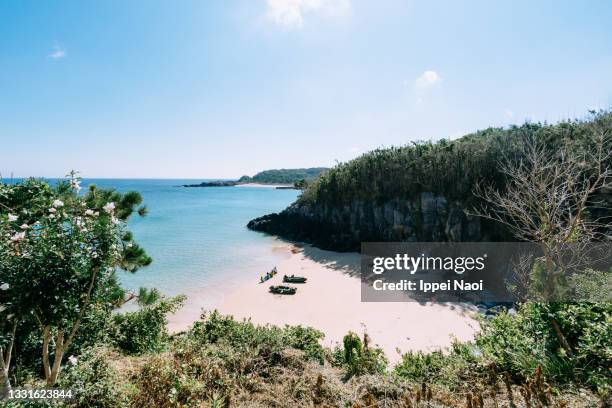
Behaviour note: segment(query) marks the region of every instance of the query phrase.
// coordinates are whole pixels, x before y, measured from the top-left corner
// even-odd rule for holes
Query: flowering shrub
[[[126,229],[126,221],[136,210],[141,216],[147,212],[145,207],[137,208],[143,200],[137,192],[121,194],[113,190],[97,189],[93,184],[85,194],[79,194],[80,180],[73,171],[69,180],[52,187],[46,181],[30,179],[17,184],[0,184],[0,282],[5,288],[0,295],[0,348],[3,353],[3,373],[7,374],[11,358],[10,351],[15,341],[15,333],[18,325],[35,323],[42,328],[42,363],[48,386],[56,383],[65,352],[70,348],[81,325],[93,308],[110,307],[122,303],[124,294],[116,279],[115,270],[119,268],[132,272],[150,263],[151,259],[133,240],[132,234]],[[53,351],[49,347],[53,342]]]

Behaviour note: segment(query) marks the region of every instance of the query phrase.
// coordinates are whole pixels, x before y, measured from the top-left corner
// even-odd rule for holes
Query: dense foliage
[[[329,169],[321,167],[318,168],[281,169],[267,170],[258,173],[251,177],[247,176],[242,176],[239,180],[239,182],[248,182],[270,184],[293,184],[303,180],[308,181],[313,179]]]
[[[603,393],[608,394],[612,391],[612,378],[609,373],[612,368],[612,304],[571,303],[556,305],[530,303],[521,308],[516,317],[502,315],[484,327],[476,342],[483,352],[501,371],[510,372],[513,376],[524,379],[540,365],[545,377],[557,383],[579,382],[588,384]],[[571,347],[570,356],[562,347],[549,323],[549,316],[553,312]]]
[[[605,374],[610,368],[610,334],[602,332],[602,316],[609,318],[607,305],[605,315],[594,305],[567,305],[565,318],[559,317],[563,324],[574,328],[576,336],[571,339],[576,348],[575,358],[551,371],[551,367],[561,364],[554,358],[562,359],[554,338],[541,328],[543,310],[537,304],[526,304],[515,315],[503,314],[482,322],[483,332],[473,343],[455,343],[450,350],[406,354],[393,371],[384,371],[386,361],[381,351],[368,345],[369,339],[349,332],[340,346],[334,351],[320,347],[321,332],[303,327],[257,326],[246,320],[238,321],[215,312],[206,314],[188,331],[164,339],[164,353],[153,352],[138,356],[122,354],[106,345],[85,349],[67,365],[59,386],[76,390],[77,398],[62,405],[74,407],[159,407],[208,406],[223,407],[346,406],[350,407],[377,406],[447,407],[452,406],[558,406],[587,407],[596,406],[598,397],[578,387],[585,385],[597,389],[604,401],[611,380]]]
[[[534,123],[528,123],[508,128],[489,128],[452,141],[444,139],[437,142],[423,142],[405,146],[376,149],[348,162],[340,164],[316,178],[300,198],[298,204],[343,206],[357,200],[376,202],[384,202],[395,198],[410,199],[422,192],[444,193],[448,200],[458,200],[468,202],[473,199],[473,191],[477,183],[485,183],[502,189],[506,178],[500,171],[499,160],[519,160],[522,146],[526,138],[534,138],[541,141],[552,150],[560,150],[561,146],[567,145],[574,149],[582,149],[591,142],[593,124],[598,124],[612,131],[612,113],[595,113],[592,119],[584,121],[568,121],[553,125]]]
[[[3,288],[0,295],[0,350],[3,356],[2,379],[7,380],[14,347],[25,338],[38,337],[41,341],[42,368],[49,387],[56,383],[65,354],[79,337],[79,329],[94,317],[105,316],[123,300],[124,293],[116,278],[116,267],[132,272],[151,263],[151,258],[134,242],[132,234],[126,229],[126,221],[136,210],[143,216],[147,209],[141,205],[142,199],[136,191],[123,194],[115,191],[98,189],[92,184],[86,194],[79,194],[80,180],[73,171],[69,181],[52,186],[42,180],[31,179],[15,184],[0,183],[0,282]]]
[[[322,333],[313,329],[298,326],[281,328],[272,326],[256,326],[248,321],[237,321],[229,317],[214,313],[202,315],[202,320],[196,323],[187,333],[177,336],[172,343],[170,358],[155,358],[137,374],[135,382],[140,391],[135,398],[137,406],[171,406],[180,405],[193,406],[199,402],[221,397],[227,400],[232,395],[246,388],[255,390],[263,386],[262,381],[272,377],[275,371],[290,363],[292,358],[299,362],[312,361],[318,364],[323,362],[323,349],[319,343]],[[294,350],[300,353],[298,358],[292,357],[286,350]]]
[[[417,381],[436,382],[458,388],[468,382],[479,383],[499,374],[508,375],[519,383],[526,383],[537,371],[552,384],[558,386],[566,384],[583,384],[596,390],[601,396],[609,397],[612,390],[612,378],[609,373],[612,368],[612,303],[570,303],[559,305],[552,310],[549,304],[528,303],[521,306],[515,316],[503,313],[492,319],[483,321],[474,343],[463,344],[455,343],[449,354],[438,351],[430,353],[408,353],[403,356],[403,361],[393,369],[400,376]],[[562,346],[549,323],[551,312],[559,322],[573,353],[569,356]]]

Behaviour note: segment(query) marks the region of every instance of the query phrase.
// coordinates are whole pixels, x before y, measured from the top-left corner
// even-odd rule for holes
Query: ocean
[[[129,228],[137,241],[153,259],[152,264],[133,274],[121,271],[119,276],[123,286],[129,290],[136,290],[140,287],[156,288],[166,295],[184,294],[198,297],[197,304],[189,301],[187,307],[211,308],[221,300],[222,296],[237,285],[249,282],[257,283],[259,277],[274,267],[283,255],[274,248],[280,244],[275,238],[246,229],[249,220],[268,213],[281,211],[294,201],[299,194],[298,190],[279,190],[268,187],[221,187],[187,188],[179,186],[208,180],[154,179],[84,179],[82,185],[84,189],[92,182],[100,187],[111,187],[123,192],[132,190],[140,192],[150,212],[145,217],[133,216],[129,222]]]

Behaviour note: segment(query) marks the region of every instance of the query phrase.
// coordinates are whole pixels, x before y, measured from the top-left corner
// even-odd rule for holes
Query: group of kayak
[[[297,289],[296,287],[280,285],[273,285],[269,287],[269,291],[274,294],[288,295],[292,295],[296,293]],[[307,278],[301,276],[289,275],[291,276],[285,275],[283,277],[283,283],[306,283]],[[275,276],[279,272],[275,266],[270,272],[260,278],[260,284],[270,279]]]
[[[278,272],[277,268],[275,266],[271,271],[266,273],[267,274],[261,277],[260,278],[260,283],[262,283],[270,279],[275,276]]]

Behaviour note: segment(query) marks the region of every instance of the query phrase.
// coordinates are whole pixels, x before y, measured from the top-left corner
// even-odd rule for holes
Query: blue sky
[[[589,109],[612,107],[612,3],[608,1],[459,1],[333,0],[158,1],[154,0],[46,1],[4,0],[0,3],[0,170],[3,176],[60,176],[75,168],[87,177],[154,177],[232,178],[270,168],[329,166],[380,146],[402,145],[414,140],[449,138],[490,126],[503,126],[528,120],[553,122],[570,117],[584,117]]]

